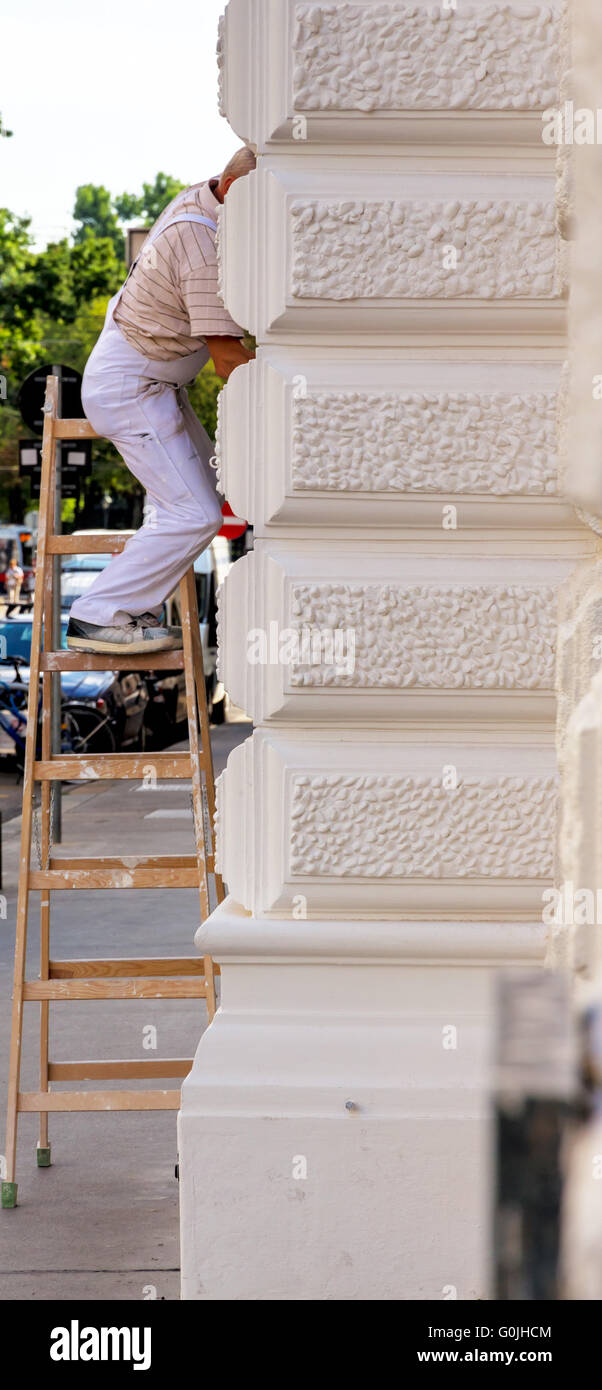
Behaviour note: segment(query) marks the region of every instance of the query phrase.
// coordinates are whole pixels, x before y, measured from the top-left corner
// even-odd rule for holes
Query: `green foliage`
[[[211,439],[215,439],[217,416],[217,398],[223,386],[221,379],[217,376],[213,363],[210,359],[192,385],[188,386],[187,390],[191,404]]]
[[[143,183],[142,195],[123,194],[115,199],[114,204],[117,215],[124,221],[130,221],[136,218],[143,219],[145,225],[152,225],[172,200],[187,185],[160,171],[156,176],[153,184]]]
[[[114,206],[110,192],[102,185],[80,185],[76,190],[75,202],[73,214],[75,221],[79,223],[73,239],[77,245],[91,237],[112,240],[116,255],[120,260],[124,260],[124,236],[118,225],[118,216]]]
[[[22,379],[41,362],[61,361],[82,371],[103,326],[108,299],[118,290],[126,275],[123,232],[119,224],[139,217],[150,225],[185,185],[160,171],[153,182],[144,184],[141,194],[123,194],[113,199],[106,187],[89,184],[77,188],[73,216],[78,225],[72,240],[65,238],[35,252],[28,218],[21,218],[0,207],[0,281],[2,300],[0,323],[0,374],[6,379],[6,399],[0,399],[0,519],[20,520],[29,503],[18,479],[18,441],[26,432],[15,404]],[[141,494],[114,448],[104,440],[94,445],[94,475],[89,489],[90,501],[107,492],[129,504]],[[218,393],[222,386],[210,361],[189,390],[190,400],[211,438],[215,435]],[[66,503],[65,523],[72,521],[73,505]],[[95,524],[91,515],[84,524]]]
[[[31,235],[29,231],[29,219],[17,217],[4,208],[0,208],[0,284],[2,288],[2,313],[0,323],[0,370],[7,379],[9,400],[14,398],[18,379],[35,364],[40,342],[39,327],[32,318],[30,296],[35,259],[31,250]]]

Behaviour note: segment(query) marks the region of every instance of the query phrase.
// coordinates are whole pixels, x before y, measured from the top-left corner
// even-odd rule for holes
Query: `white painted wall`
[[[259,339],[257,362],[234,373],[221,400],[218,451],[222,484],[233,506],[255,524],[255,552],[232,568],[221,601],[221,670],[226,686],[255,719],[255,736],[231,756],[218,795],[220,865],[232,895],[196,936],[222,966],[222,1003],[183,1089],[180,1136],[184,1297],[204,1299],[470,1299],[488,1297],[490,1170],[488,1092],[495,972],[543,962],[542,891],[553,881],[556,787],[554,668],[557,589],[594,540],[558,494],[554,419],[565,345],[565,255],[554,221],[554,151],[541,142],[541,110],[554,100],[559,31],[554,6],[478,3],[435,17],[425,4],[230,0],[221,36],[222,97],[229,120],[260,154],[258,171],[232,188],[219,227],[222,285],[227,306]],[[354,631],[356,664],[249,662],[250,631],[309,625]]]

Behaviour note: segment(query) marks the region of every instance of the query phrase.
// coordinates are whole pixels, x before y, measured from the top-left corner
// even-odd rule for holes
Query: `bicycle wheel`
[[[114,734],[108,719],[97,711],[83,707],[64,707],[62,714],[62,751],[66,753],[90,755],[113,752],[117,749]]]

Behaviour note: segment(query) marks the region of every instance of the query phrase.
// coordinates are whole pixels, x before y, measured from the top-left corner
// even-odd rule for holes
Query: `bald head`
[[[237,179],[246,175],[256,168],[256,156],[248,146],[243,146],[234,154],[224,169],[217,186],[216,193],[221,203],[233,182]]]

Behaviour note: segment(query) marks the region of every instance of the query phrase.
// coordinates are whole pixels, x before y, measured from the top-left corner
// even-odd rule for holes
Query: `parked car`
[[[95,713],[95,729],[94,752],[110,752],[128,746],[144,747],[146,736],[145,714],[149,701],[149,693],[143,672],[71,671],[61,673],[61,688],[63,699],[73,711],[77,711],[80,724],[84,727],[86,710]],[[0,620],[0,682],[9,685],[17,680],[17,667],[21,681],[28,683],[32,633],[32,617],[21,615]],[[15,752],[9,737],[0,729],[0,753]],[[61,646],[66,649],[66,635],[68,618],[64,615],[61,622]],[[98,725],[98,712],[104,716],[102,731]]]
[[[109,562],[112,557],[109,552],[96,554],[76,555],[68,555],[63,557],[61,567],[61,608],[67,613],[75,601],[86,593],[98,574]]]
[[[225,691],[217,676],[217,591],[230,566],[230,552],[228,540],[218,536],[194,563],[194,571],[209,716],[215,724],[223,722],[225,715]],[[145,718],[148,734],[158,746],[165,746],[185,733],[186,707],[184,674],[180,671],[161,671],[147,676],[149,700]],[[61,578],[61,607],[67,614],[73,602],[88,591],[96,576],[109,562],[112,557],[108,551],[96,554],[63,556]],[[163,621],[180,626],[181,618],[177,589],[165,604]]]
[[[225,690],[217,675],[217,591],[229,568],[229,562],[222,538],[216,538],[194,563],[194,569],[208,710],[211,723],[222,724],[225,718]],[[183,672],[163,672],[156,682],[154,700],[163,698],[172,728],[186,720],[185,682]],[[181,620],[177,590],[166,602],[166,622],[180,626]],[[152,716],[152,707],[149,707],[147,718]]]
[[[30,604],[35,585],[34,541],[31,529],[14,525],[0,525],[0,583],[6,592],[6,573],[10,560],[14,556],[23,572],[23,579],[21,587],[21,600]]]

